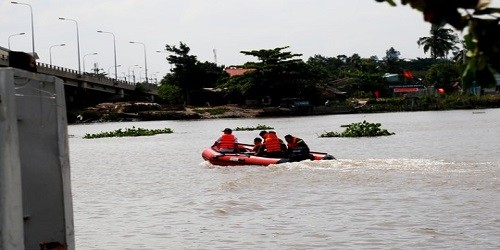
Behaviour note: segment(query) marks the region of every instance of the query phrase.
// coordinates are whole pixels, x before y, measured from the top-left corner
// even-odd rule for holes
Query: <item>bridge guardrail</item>
[[[98,84],[108,86],[112,86],[116,88],[120,88],[128,90],[133,90],[137,84],[129,81],[119,80],[102,75],[96,75],[98,74],[84,72],[81,74],[76,70],[57,66],[44,63],[37,62],[37,71],[44,74],[53,75],[65,79],[71,79],[77,82],[86,82],[94,84]],[[156,95],[158,94],[157,85],[149,83],[142,83],[145,87],[145,89],[149,94]],[[4,55],[0,55],[0,66],[9,67],[9,60],[8,56]]]

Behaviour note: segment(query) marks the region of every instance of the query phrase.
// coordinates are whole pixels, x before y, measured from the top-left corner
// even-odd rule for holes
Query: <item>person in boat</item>
[[[264,130],[259,133],[259,134],[262,138],[263,139],[265,140],[267,135],[269,134],[267,133],[270,133],[276,135],[276,132],[274,131],[270,131],[268,132]],[[281,148],[281,150],[284,154],[287,150],[287,147],[285,143],[284,144],[283,140],[279,139],[280,144]]]
[[[259,136],[263,139],[265,140],[265,136],[266,136],[268,132],[264,130],[262,130],[261,132],[260,130]]]
[[[259,134],[264,140],[259,150],[256,154],[256,155],[261,156],[263,156],[275,158],[279,158],[284,157],[285,153],[285,151],[283,150],[286,146],[281,139],[279,139],[276,133],[277,132],[272,131],[266,132],[268,131],[261,131]]]
[[[291,162],[292,161],[300,161],[311,158],[310,151],[309,147],[308,146],[303,139],[288,134],[284,137],[287,143],[287,154]]]
[[[262,145],[262,139],[258,137],[254,138],[254,147],[252,148],[252,152],[257,153],[261,147]]]
[[[222,132],[224,133],[215,141],[213,146],[217,146],[219,148],[219,152],[224,153],[231,153],[238,152],[238,142],[237,137],[232,134],[232,129],[228,128],[225,128]]]

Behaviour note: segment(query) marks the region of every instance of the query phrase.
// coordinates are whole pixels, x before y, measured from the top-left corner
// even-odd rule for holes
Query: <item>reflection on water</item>
[[[465,111],[373,114],[269,119],[229,119],[194,121],[168,121],[79,125],[69,126],[73,192],[77,248],[89,249],[263,249],[402,248],[498,248],[500,243],[498,211],[500,207],[498,177],[500,158],[497,153],[500,122],[500,109],[490,109],[481,114]],[[224,127],[246,127],[258,124],[273,126],[280,136],[290,133],[304,138],[313,150],[329,152],[340,160],[334,161],[289,163],[267,167],[222,167],[203,162],[200,154],[204,147],[211,145]],[[382,127],[397,135],[377,138],[317,138],[324,131],[341,131],[340,125],[363,121],[382,123]],[[82,139],[83,134],[108,131],[132,126],[147,128],[173,128],[173,134],[133,138]],[[235,132],[241,142],[251,142],[259,131]]]

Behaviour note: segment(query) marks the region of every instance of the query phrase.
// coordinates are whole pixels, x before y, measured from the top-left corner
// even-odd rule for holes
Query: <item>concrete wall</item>
[[[14,75],[12,71],[0,73],[0,249],[24,249],[23,229],[22,196],[21,187],[21,164],[19,154],[18,132],[16,120],[15,103],[15,95],[6,93],[14,93],[14,84],[12,84]]]
[[[0,126],[0,140],[4,142],[0,148],[0,198],[2,202],[0,206],[0,249],[39,249],[41,243],[58,243],[66,246],[70,249],[74,249],[73,213],[72,206],[66,112],[63,81],[55,77],[9,68],[0,68]],[[18,242],[21,236],[24,242]]]

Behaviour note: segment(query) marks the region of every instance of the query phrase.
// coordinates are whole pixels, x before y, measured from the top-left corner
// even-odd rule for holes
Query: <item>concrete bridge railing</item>
[[[109,99],[117,100],[117,96],[122,98],[133,94],[138,84],[127,81],[120,80],[96,74],[83,72],[79,72],[76,70],[43,63],[37,63],[37,72],[43,74],[55,76],[60,78],[63,80],[66,90],[71,89],[77,89],[85,91],[93,91],[103,93],[96,95],[90,95],[94,98],[101,98],[101,101],[109,101]],[[148,83],[141,83],[144,87],[145,92],[149,95],[151,100],[155,100],[158,95],[157,85]],[[8,56],[0,55],[0,66],[7,67],[9,66],[9,60]],[[89,94],[87,94],[83,97],[73,94],[77,91],[72,91],[66,94],[72,99],[79,98],[89,98]],[[99,102],[99,100],[94,100],[95,102]]]

